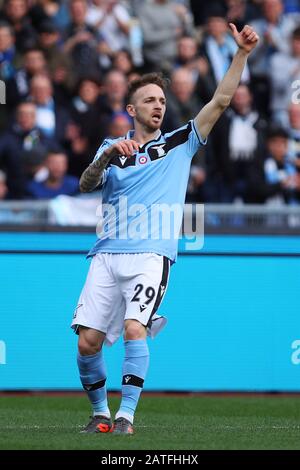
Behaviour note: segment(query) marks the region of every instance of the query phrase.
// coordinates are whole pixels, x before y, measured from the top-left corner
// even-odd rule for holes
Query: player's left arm
[[[259,37],[252,27],[246,25],[240,33],[237,30],[234,24],[229,24],[234,38],[238,46],[238,49],[226,74],[218,86],[211,101],[203,107],[196,117],[194,121],[200,135],[204,139],[208,136],[214,125],[225,110],[230,104],[232,98],[239,84],[242,73],[247,61],[248,56],[258,43]]]

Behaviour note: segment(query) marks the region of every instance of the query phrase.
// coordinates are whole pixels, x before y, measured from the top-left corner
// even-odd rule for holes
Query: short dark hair
[[[166,78],[160,73],[150,73],[144,75],[137,79],[132,81],[129,86],[128,89],[128,94],[127,101],[129,104],[132,100],[132,98],[136,91],[141,88],[145,86],[150,84],[154,84],[158,86],[164,91],[165,91],[168,86],[169,82],[170,81]]]
[[[49,155],[53,155],[64,154],[66,155],[66,151],[56,142],[52,142],[52,144],[48,146],[47,151],[47,155],[45,156],[49,157]]]
[[[11,25],[6,21],[1,20],[0,23],[0,28],[7,28],[12,36],[16,35],[15,34],[13,29]]]
[[[300,27],[298,27],[294,29],[292,33],[292,39],[294,39],[299,40],[300,38]]]
[[[31,45],[33,46],[30,46],[26,48],[25,49],[23,53],[23,55],[26,55],[32,52],[37,52],[43,55],[44,59],[45,57],[45,52],[39,47],[35,45]]]
[[[275,138],[282,138],[287,139],[289,138],[289,134],[287,130],[283,127],[277,124],[277,123],[274,123],[270,124],[267,130],[267,139],[269,140]]]

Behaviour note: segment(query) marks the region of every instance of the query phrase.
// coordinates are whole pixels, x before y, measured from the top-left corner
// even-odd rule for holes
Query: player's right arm
[[[106,169],[112,158],[119,155],[128,157],[132,156],[135,152],[139,150],[139,144],[133,140],[127,139],[125,140],[121,140],[114,143],[108,147],[100,154],[99,158],[96,158],[86,169],[83,173],[80,179],[79,186],[81,192],[89,192],[95,189],[100,183],[105,169]]]

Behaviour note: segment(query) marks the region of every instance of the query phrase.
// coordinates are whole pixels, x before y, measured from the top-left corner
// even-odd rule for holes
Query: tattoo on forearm
[[[108,164],[111,158],[110,154],[103,153],[103,155],[97,160],[90,164],[86,170],[83,173],[80,179],[80,184],[79,182],[81,192],[89,192],[96,188],[100,182],[104,171]]]

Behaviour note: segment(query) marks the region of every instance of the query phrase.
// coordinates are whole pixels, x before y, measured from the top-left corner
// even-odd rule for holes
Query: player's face
[[[154,84],[149,84],[137,90],[134,96],[131,115],[143,128],[152,133],[159,129],[160,129],[166,109],[166,99],[163,90],[158,86]]]

